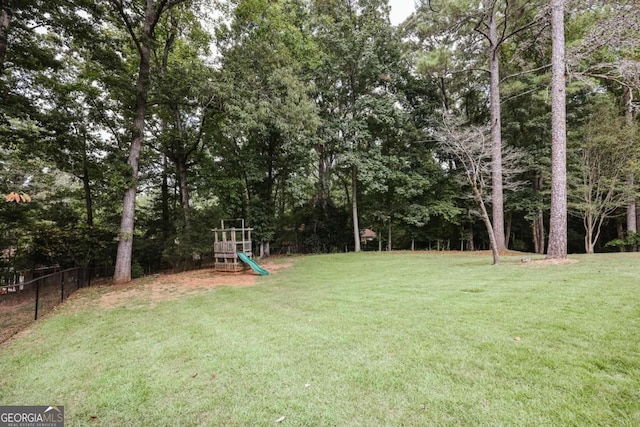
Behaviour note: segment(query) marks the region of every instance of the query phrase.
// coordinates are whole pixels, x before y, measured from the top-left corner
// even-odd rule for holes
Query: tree
[[[61,70],[58,74],[59,78],[49,84],[46,100],[52,107],[47,111],[43,111],[43,118],[46,119],[47,132],[43,134],[40,140],[26,145],[29,151],[52,161],[60,171],[64,171],[78,178],[83,184],[86,226],[91,229],[94,224],[94,184],[106,178],[108,165],[104,164],[102,157],[111,148],[100,135],[104,128],[101,121],[96,119],[91,100],[98,98],[97,91],[86,80],[86,76],[72,73],[67,70]],[[83,66],[70,56],[65,57],[66,68],[78,70]]]
[[[627,174],[627,188],[632,191],[626,210],[626,215],[627,233],[629,236],[638,232],[638,215],[637,202],[638,198],[634,191],[636,186],[636,171],[632,171]],[[625,87],[624,90],[623,95],[625,110],[625,126],[631,128],[634,124],[635,112],[633,106],[633,89],[630,87]]]
[[[131,280],[131,269],[135,215],[135,206],[139,168],[139,157],[144,142],[148,92],[150,88],[151,74],[151,54],[153,45],[155,41],[155,29],[161,18],[168,10],[187,0],[148,0],[142,5],[135,4],[135,1],[109,0],[115,15],[114,20],[125,28],[135,46],[139,56],[138,71],[135,88],[135,98],[134,117],[131,130],[131,141],[127,163],[130,169],[130,181],[124,196],[122,213],[114,275],[114,283],[124,283]]]
[[[543,21],[539,2],[521,1],[483,0],[475,3],[456,0],[442,1],[430,0],[425,2],[421,13],[416,19],[420,20],[430,10],[435,17],[436,23],[431,30],[436,54],[435,63],[453,63],[453,70],[449,64],[440,76],[443,89],[443,104],[447,111],[450,103],[444,87],[444,78],[454,73],[471,73],[475,71],[486,71],[489,77],[489,112],[491,119],[492,163],[492,214],[496,243],[500,251],[507,248],[505,232],[502,153],[503,149],[500,84],[510,76],[501,79],[500,64],[501,54],[510,40],[541,25]],[[486,55],[483,59],[476,57],[483,40],[486,47]],[[480,34],[481,39],[476,39],[468,33]],[[433,53],[427,54],[433,58]],[[487,63],[488,69],[483,68]],[[447,35],[452,31],[454,35]],[[520,69],[516,74],[521,74]]]
[[[525,227],[530,230],[531,240],[530,246],[535,253],[544,254],[546,250],[546,235],[545,220],[549,207],[550,159],[550,114],[548,102],[548,86],[549,78],[548,73],[528,73],[512,80],[503,86],[503,110],[504,136],[506,140],[513,141],[515,146],[527,152],[529,163],[526,169],[526,180],[531,186],[516,193],[509,194],[507,210],[511,212],[522,212],[525,223]]]
[[[155,121],[157,125],[156,134],[161,146],[160,150],[173,164],[180,195],[182,214],[182,227],[189,233],[191,226],[191,204],[189,174],[204,145],[204,135],[211,116],[220,110],[219,98],[212,86],[214,76],[213,69],[204,63],[203,56],[208,55],[208,46],[211,41],[210,35],[203,30],[192,11],[186,8],[182,9],[175,8],[161,20],[158,30],[158,42],[154,49],[155,66],[158,71],[153,99],[158,106],[153,109]]]
[[[486,206],[491,197],[488,183],[490,179],[492,166],[492,147],[487,127],[471,126],[453,122],[449,119],[445,118],[444,124],[441,130],[436,133],[436,138],[441,144],[444,154],[449,156],[454,160],[453,167],[460,175],[460,179],[464,181],[469,185],[472,197],[480,210],[480,216],[486,228],[490,243],[493,259],[493,264],[500,264],[500,255],[493,229],[493,225]],[[522,162],[523,154],[519,151],[511,149],[505,149],[502,154],[505,161],[505,185],[516,189],[521,184],[512,178],[523,171],[519,166]]]
[[[220,30],[219,48],[223,55],[220,77],[225,113],[221,119],[215,154],[220,160],[217,164],[240,185],[234,206],[224,208],[246,219],[255,229],[254,237],[260,241],[261,255],[268,255],[281,219],[291,205],[300,204],[298,186],[308,175],[310,142],[318,122],[317,112],[311,94],[309,74],[317,55],[316,48],[303,20],[306,13],[302,2],[288,0],[272,2],[261,0],[244,0],[239,3],[229,26]]]
[[[499,250],[506,249],[504,214],[502,142],[502,125],[501,114],[499,53],[503,44],[516,35],[533,27],[541,21],[536,14],[531,21],[521,22],[523,17],[528,18],[530,7],[536,8],[535,2],[528,1],[518,2],[505,2],[501,5],[498,0],[483,0],[483,8],[485,13],[483,18],[476,26],[476,31],[481,33],[488,43],[488,50],[490,83],[489,87],[490,99],[492,158],[492,214],[496,243]],[[498,9],[502,6],[504,11],[500,14]]]
[[[99,241],[89,232],[81,219],[82,213],[82,197],[77,197],[81,188],[78,181],[68,174],[55,168],[54,164],[35,155],[25,156],[21,150],[0,150],[0,193],[4,194],[7,188],[17,189],[6,195],[9,202],[0,204],[0,265],[6,262],[11,269],[28,269],[38,265],[50,265],[56,263],[70,267],[84,264],[110,239],[102,234]]]
[[[567,255],[567,189],[566,144],[566,91],[565,58],[564,17],[565,7],[564,0],[551,0],[551,7],[552,17],[551,21],[552,35],[552,82],[551,86],[552,118],[552,138],[551,147],[552,151],[551,178],[551,205],[549,239],[547,258],[552,259],[565,259]]]
[[[351,212],[354,248],[357,253],[361,249],[359,199],[362,194],[360,177],[373,172],[365,170],[368,154],[373,145],[380,144],[379,134],[381,127],[372,127],[371,118],[385,119],[394,104],[387,89],[397,77],[394,67],[400,53],[397,36],[388,19],[389,8],[386,0],[349,0],[345,2],[313,1],[312,6],[314,17],[313,30],[322,54],[322,61],[314,77],[317,93],[316,97],[322,121],[320,126],[315,150],[319,158],[320,190],[326,193],[326,177],[329,173],[328,168],[335,158],[333,169],[340,172]],[[390,116],[388,126],[394,121]]]
[[[583,8],[578,25],[586,28],[578,43],[574,43],[568,52],[568,67],[572,77],[585,81],[591,85],[607,85],[610,89],[622,88],[621,97],[624,108],[624,114],[627,119],[626,126],[633,127],[635,113],[633,104],[634,92],[640,89],[640,27],[640,4],[633,0],[620,0],[615,2],[604,3],[588,1]],[[631,197],[627,209],[627,233],[637,233],[636,198]],[[636,186],[636,175],[630,172],[627,178],[628,190],[633,192]]]
[[[625,180],[635,162],[637,153],[634,149],[636,135],[632,128],[626,125],[626,119],[617,113],[614,103],[604,94],[592,105],[590,114],[578,132],[574,150],[578,165],[578,169],[573,177],[569,199],[572,212],[583,220],[585,231],[585,252],[594,253],[604,222],[615,215],[634,197],[634,193],[630,194]]]

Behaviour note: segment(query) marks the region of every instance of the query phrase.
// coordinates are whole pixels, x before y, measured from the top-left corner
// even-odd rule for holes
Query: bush
[[[141,266],[139,262],[136,261],[132,263],[131,272],[131,278],[134,279],[144,276],[144,270],[142,266]]]
[[[635,233],[631,232],[623,239],[615,239],[608,242],[604,247],[615,247],[623,249],[629,251],[636,250],[640,245],[640,233]]]

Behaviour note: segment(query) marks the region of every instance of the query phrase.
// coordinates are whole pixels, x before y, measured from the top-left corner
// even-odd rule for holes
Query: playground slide
[[[244,253],[238,251],[237,255],[239,259],[250,266],[251,268],[262,276],[265,276],[269,274],[269,272],[261,267]]]

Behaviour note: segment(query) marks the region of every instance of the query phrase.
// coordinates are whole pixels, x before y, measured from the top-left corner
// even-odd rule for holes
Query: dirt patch
[[[198,294],[205,290],[223,286],[241,287],[256,285],[259,275],[250,270],[239,273],[223,273],[217,272],[212,269],[203,269],[199,270],[172,274],[157,274],[139,280],[132,284],[112,287],[110,291],[100,297],[100,306],[110,308],[139,303],[153,306],[161,302],[173,300],[185,296]],[[291,267],[293,263],[285,263],[261,262],[261,266],[272,274],[276,274],[281,270]]]

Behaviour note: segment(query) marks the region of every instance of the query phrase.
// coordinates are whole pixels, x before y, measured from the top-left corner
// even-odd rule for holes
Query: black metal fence
[[[87,287],[98,282],[110,281],[113,273],[113,268],[100,269],[90,268],[75,268],[55,272],[38,277],[28,281],[24,280],[26,274],[15,274],[9,285],[7,279],[3,280],[4,284],[0,286],[0,342],[4,341],[27,326],[32,322],[50,311],[80,288]]]
[[[32,280],[61,270],[60,269],[59,265],[51,265],[53,266],[40,267],[35,269],[18,271],[8,268],[0,269],[0,288],[19,284],[31,281]]]

